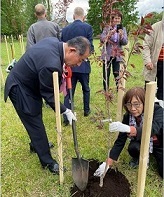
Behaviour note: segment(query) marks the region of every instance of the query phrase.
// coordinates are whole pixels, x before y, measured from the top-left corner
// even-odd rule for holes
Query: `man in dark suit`
[[[84,10],[80,7],[76,7],[74,10],[74,16],[73,14],[74,21],[73,23],[69,25],[62,29],[62,31],[61,40],[65,42],[68,41],[68,40],[78,36],[82,36],[86,37],[89,41],[91,46],[91,52],[95,51],[94,50],[93,41],[93,32],[92,27],[88,24],[84,22],[85,18]],[[90,113],[90,92],[89,81],[89,77],[91,70],[90,63],[88,59],[87,61],[83,61],[81,65],[78,67],[73,67],[72,70],[72,91],[73,95],[74,95],[77,82],[79,81],[81,83],[83,94],[84,114],[84,116],[88,116]],[[68,93],[65,97],[64,102],[65,106],[66,106],[70,109],[69,95]],[[64,120],[64,124],[67,125],[68,125],[68,121],[66,116],[65,115],[63,116]]]
[[[59,174],[59,166],[57,162],[52,158],[49,147],[47,135],[45,129],[42,118],[42,97],[48,103],[53,110],[55,110],[54,96],[53,79],[52,74],[54,71],[58,72],[59,78],[59,84],[61,84],[64,63],[68,66],[79,66],[84,59],[88,58],[90,51],[90,43],[86,38],[82,37],[77,37],[72,39],[65,43],[61,42],[56,38],[50,37],[52,38],[46,38],[40,41],[28,49],[24,55],[20,59],[8,75],[5,86],[4,98],[6,102],[8,95],[12,102],[18,115],[27,131],[29,136],[38,156],[40,161],[43,168],[47,167],[52,173]],[[60,106],[61,113],[64,113],[69,121],[70,124],[72,124],[72,120],[76,120],[76,118],[70,109],[68,109],[62,103]]]

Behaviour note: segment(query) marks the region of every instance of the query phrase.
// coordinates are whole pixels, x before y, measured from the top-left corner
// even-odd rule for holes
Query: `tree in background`
[[[101,33],[104,24],[108,22],[110,16],[105,18],[104,16],[103,18],[104,13],[103,12],[102,6],[105,4],[111,3],[111,0],[89,0],[89,5],[90,9],[88,10],[87,19],[88,23],[90,23],[93,27],[95,36]],[[130,26],[136,24],[138,20],[138,12],[134,10],[137,8],[135,6],[137,2],[137,0],[125,0],[121,2],[117,0],[114,2],[113,9],[117,9],[121,11],[123,15],[123,26],[125,26],[127,30],[128,33],[130,29]]]
[[[41,1],[37,0],[18,0],[10,1],[2,0],[1,3],[1,35],[12,35],[17,38],[18,38],[20,34],[26,34],[27,30],[28,30],[29,26],[37,20],[34,14],[34,9],[35,5],[39,3],[43,3],[47,9],[47,16],[48,20],[51,19],[52,13],[52,5],[50,0],[45,0]]]
[[[1,3],[1,34],[11,35],[18,35],[25,31],[26,21],[26,17],[24,13],[24,9],[23,1],[19,0],[11,1],[2,0]]]
[[[102,30],[102,24],[101,26],[102,20],[102,4],[103,4],[102,0],[90,0],[88,1],[90,9],[88,11],[87,18],[87,22],[91,25],[92,25],[94,32],[94,36],[99,35]]]
[[[27,29],[26,27],[26,32],[29,26],[37,21],[37,19],[34,14],[34,6],[35,8],[36,4],[41,3],[45,6],[47,10],[46,9],[47,13],[47,20],[51,20],[52,18],[51,19],[52,13],[52,5],[50,0],[45,0],[41,1],[37,0],[29,0],[31,1],[26,0],[25,13],[27,21],[26,23]]]
[[[55,11],[54,14],[54,21],[58,23],[61,28],[65,27],[67,23],[66,18],[66,16],[67,10],[71,2],[72,4],[73,0],[58,0],[58,2],[53,5]]]
[[[73,0],[59,0],[60,4],[58,4],[58,6],[52,4],[50,0],[45,0],[41,1],[37,0],[15,0],[13,1],[1,0],[1,35],[12,35],[18,38],[18,35],[22,34],[26,34],[27,30],[28,30],[29,26],[37,20],[34,14],[34,9],[35,5],[39,3],[43,3],[46,6],[47,10],[47,19],[50,20],[55,19],[52,16],[53,9],[57,9],[58,15],[55,17],[60,19],[62,14],[63,15],[64,22],[64,26],[66,23],[66,14],[69,4],[73,2]],[[87,19],[89,24],[90,23],[93,27],[94,31],[95,36],[96,35],[100,34],[101,31],[103,26],[102,19],[102,6],[106,1],[110,2],[112,0],[89,0],[89,4],[90,8],[88,11]],[[120,9],[123,14],[123,25],[127,27],[125,28],[128,30],[134,28],[135,25],[138,19],[137,18],[137,13],[132,11],[134,11],[137,0],[125,0],[122,2],[116,3],[113,7],[114,8]],[[159,14],[154,12],[154,16],[151,22],[151,24],[152,24],[162,19],[162,12]],[[64,10],[63,8],[64,5]]]

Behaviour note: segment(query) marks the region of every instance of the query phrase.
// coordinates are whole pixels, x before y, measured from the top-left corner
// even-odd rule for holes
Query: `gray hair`
[[[46,10],[45,6],[42,4],[37,4],[35,7],[35,12],[37,16],[43,16],[41,15],[45,14]]]
[[[77,36],[79,37],[76,37],[67,41],[68,46],[71,47],[75,47],[77,50],[80,56],[84,55],[88,48],[90,49],[88,50],[92,49],[90,47],[90,43],[88,39],[82,36]]]

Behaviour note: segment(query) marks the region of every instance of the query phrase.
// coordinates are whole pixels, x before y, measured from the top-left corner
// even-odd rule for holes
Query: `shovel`
[[[74,120],[73,119],[72,124],[73,138],[74,142],[74,146],[77,158],[72,158],[72,174],[75,185],[82,191],[84,191],[86,188],[88,181],[89,163],[89,161],[81,158],[78,147],[78,144],[76,130],[76,124]],[[67,88],[68,88],[70,96],[70,100],[71,108],[72,112],[74,112],[74,108],[72,94],[72,87],[71,80],[72,72],[70,68],[71,67],[67,67],[68,75],[66,77]]]

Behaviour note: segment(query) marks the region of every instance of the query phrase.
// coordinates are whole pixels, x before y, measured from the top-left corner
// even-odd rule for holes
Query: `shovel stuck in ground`
[[[73,119],[72,124],[73,138],[74,142],[74,146],[77,158],[72,158],[72,174],[75,185],[82,191],[84,191],[86,188],[88,181],[89,165],[89,161],[82,158],[80,155],[78,147],[78,144],[76,130],[76,124],[74,120]],[[74,107],[72,95],[72,85],[71,80],[72,72],[70,68],[71,67],[66,67],[66,78],[67,88],[69,91],[70,97],[71,109],[73,113],[74,111]]]

